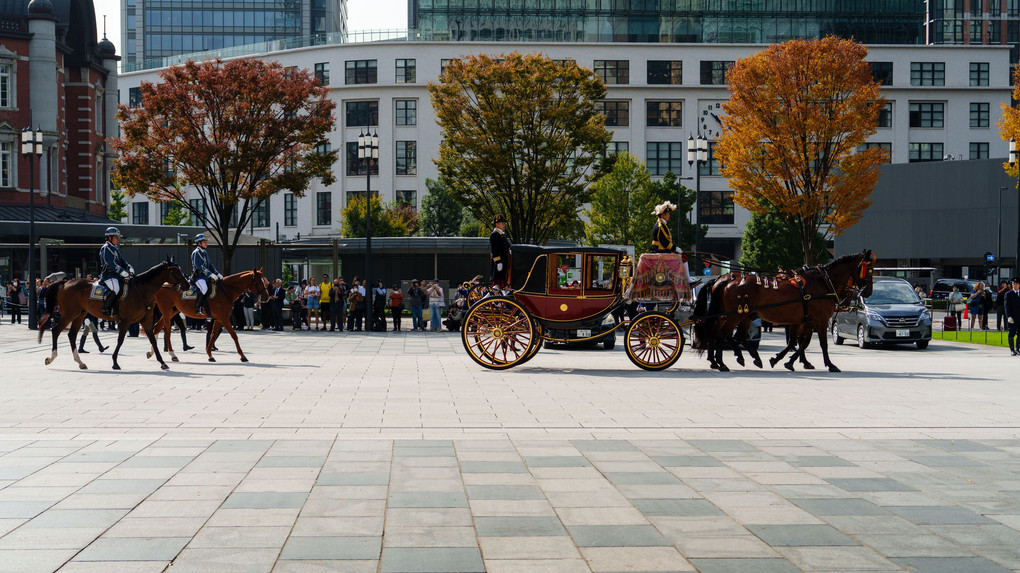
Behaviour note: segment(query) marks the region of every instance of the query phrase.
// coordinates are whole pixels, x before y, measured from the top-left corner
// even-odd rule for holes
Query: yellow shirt
[[[332,284],[328,282],[324,282],[319,285],[320,293],[320,303],[330,303],[330,291]]]

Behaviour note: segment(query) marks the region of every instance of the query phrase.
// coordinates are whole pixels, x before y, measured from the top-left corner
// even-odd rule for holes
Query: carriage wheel
[[[658,371],[672,366],[680,356],[683,350],[684,340],[682,331],[676,323],[670,317],[658,312],[647,312],[640,315],[632,321],[626,333],[625,346],[627,354],[631,361],[640,368],[651,371]]]
[[[532,359],[542,347],[544,342],[541,333],[541,326],[535,326],[535,334],[531,345],[522,360],[517,364],[523,364]]]
[[[526,310],[514,300],[504,297],[490,297],[479,302],[469,310],[462,328],[462,341],[467,352],[476,363],[491,369],[506,369],[524,362],[537,352],[535,332],[531,319]]]

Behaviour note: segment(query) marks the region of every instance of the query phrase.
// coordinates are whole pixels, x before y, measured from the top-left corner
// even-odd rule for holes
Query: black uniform
[[[509,272],[511,245],[510,241],[506,234],[498,229],[494,229],[489,238],[491,263],[490,268],[491,282],[496,285],[503,286],[507,285],[507,279]]]
[[[676,252],[676,246],[673,242],[673,239],[667,222],[661,218],[657,218],[652,231],[652,239],[650,252],[655,253],[669,253]]]
[[[1004,309],[1004,313],[1007,319],[1007,323],[1009,328],[1008,341],[1009,346],[1012,352],[1016,350],[1015,342],[1017,337],[1020,336],[1020,293],[1011,289],[1005,292]],[[1011,317],[1013,322],[1009,323]]]

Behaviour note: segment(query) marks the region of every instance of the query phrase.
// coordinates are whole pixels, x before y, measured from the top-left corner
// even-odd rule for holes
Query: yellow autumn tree
[[[805,264],[815,265],[820,241],[840,234],[857,222],[870,203],[869,199],[879,176],[879,166],[887,160],[887,151],[877,148],[859,149],[875,131],[885,101],[865,59],[868,49],[862,44],[834,37],[817,40],[793,40],[779,44],[734,63],[727,76],[731,99],[722,106],[726,113],[715,153],[734,193],[734,203],[761,215],[773,208],[798,232]]]
[[[1011,138],[1020,143],[1020,109],[1019,109],[1008,104],[1012,102],[1004,102],[1000,104],[1002,109],[1002,117],[998,124],[1000,131],[1000,135],[1005,142]],[[1011,101],[1016,102],[1020,96],[1020,66],[1013,69],[1013,91]],[[1016,180],[1018,173],[1018,167],[1019,163],[1011,165],[1008,161],[1003,164],[1004,171]]]

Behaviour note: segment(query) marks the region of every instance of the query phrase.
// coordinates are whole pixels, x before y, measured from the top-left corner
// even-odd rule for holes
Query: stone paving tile
[[[581,550],[593,573],[614,572],[666,572],[695,571],[694,567],[672,547],[583,547]]]
[[[382,538],[378,537],[290,537],[284,546],[279,559],[298,560],[339,560],[350,559],[361,560],[378,559],[382,545]]]
[[[558,518],[554,517],[537,517],[526,516],[522,517],[479,517],[473,521],[479,537],[508,537],[531,536],[560,536],[565,535],[566,531]]]
[[[487,560],[524,559],[569,559],[580,558],[580,554],[570,537],[566,536],[548,536],[544,537],[534,536],[532,537],[483,537],[478,539],[483,557]]]
[[[828,478],[827,481],[849,492],[893,491],[916,491],[916,489],[892,479],[886,478]]]
[[[293,527],[292,535],[299,536],[361,536],[368,537],[383,536],[384,517],[380,515],[364,517],[310,517],[302,515],[298,518]]]
[[[543,491],[540,487],[531,485],[468,485],[466,488],[467,496],[473,500],[477,499],[482,500],[532,500],[545,499]]]
[[[28,550],[12,550],[0,550],[0,573],[24,573],[30,571],[54,571],[76,554],[76,550],[60,549]]]
[[[955,506],[911,506],[897,507],[893,506],[886,508],[914,523],[922,525],[970,525],[993,524],[997,522],[963,508]]]
[[[105,528],[99,527],[97,528],[22,528],[14,531],[0,538],[0,550],[55,549],[78,549],[87,545],[104,533]]]
[[[974,557],[972,552],[948,541],[940,536],[925,533],[913,535],[867,534],[855,534],[855,539],[861,543],[867,545],[879,553],[887,557]]]
[[[722,511],[706,500],[700,499],[635,499],[632,503],[646,516],[705,516],[724,515]]]
[[[802,571],[785,559],[767,558],[715,558],[707,559],[689,559],[700,573],[746,573],[750,572],[759,573],[798,573]]]
[[[527,467],[519,461],[511,461],[507,462],[499,461],[462,461],[460,464],[462,473],[508,473],[521,474],[528,473]]]
[[[446,547],[410,548],[388,547],[383,550],[380,566],[380,573],[443,573],[453,571],[468,573],[485,572],[485,568],[478,548],[452,548]]]
[[[398,492],[390,494],[386,506],[393,508],[445,508],[468,507],[467,498],[463,492],[426,492],[420,493]]]
[[[567,528],[578,547],[645,547],[671,545],[669,541],[652,526],[648,525],[568,525]]]
[[[806,571],[893,571],[897,570],[897,565],[866,547],[776,547],[778,551],[796,566]]]
[[[653,460],[664,467],[726,467],[722,462],[710,456],[700,455],[660,455],[656,456],[650,456]]]
[[[117,509],[107,510],[102,509],[98,510],[61,510],[51,509],[41,514],[21,527],[26,528],[82,528],[109,527],[127,514],[126,510]]]
[[[316,482],[317,485],[326,486],[362,486],[385,485],[389,484],[389,472],[335,472],[320,474]]]
[[[591,570],[584,559],[528,559],[494,560],[486,558],[484,563],[487,573],[590,573]]]
[[[204,573],[215,571],[219,573],[267,573],[272,571],[279,554],[279,548],[237,548],[228,546],[220,548],[193,548],[188,546],[174,561],[170,571],[177,573],[185,572]]]
[[[39,515],[55,504],[55,502],[37,501],[0,501],[0,518],[5,519],[30,519]]]
[[[172,560],[187,544],[191,540],[186,537],[116,538],[103,537],[98,539],[75,556],[74,561],[155,561]]]
[[[979,558],[925,557],[909,557],[905,558],[894,558],[892,561],[908,569],[920,573],[1007,573],[1009,570],[989,561]]]
[[[384,547],[477,547],[481,538],[477,538],[474,528],[470,527],[404,527],[397,526],[386,528],[386,533],[384,539]]]
[[[829,525],[747,525],[747,529],[773,547],[788,546],[852,546],[859,544]]]
[[[281,560],[277,562],[272,573],[378,573],[379,560]]]
[[[142,561],[120,562],[105,561],[91,562],[72,561],[59,568],[59,573],[164,573],[170,565],[169,561]]]
[[[781,556],[772,547],[753,535],[749,534],[742,535],[740,534],[723,537],[715,537],[699,535],[686,535],[678,536],[670,535],[668,531],[663,531],[686,558],[733,558],[737,559],[752,558],[776,558]]]
[[[860,515],[886,515],[890,512],[864,499],[852,498],[818,498],[814,499],[804,498],[790,498],[792,503],[813,514],[823,516]]]
[[[223,547],[244,548],[273,548],[278,549],[282,547],[290,534],[290,528],[284,527],[202,527],[194,536],[188,545],[188,549],[214,549]]]

